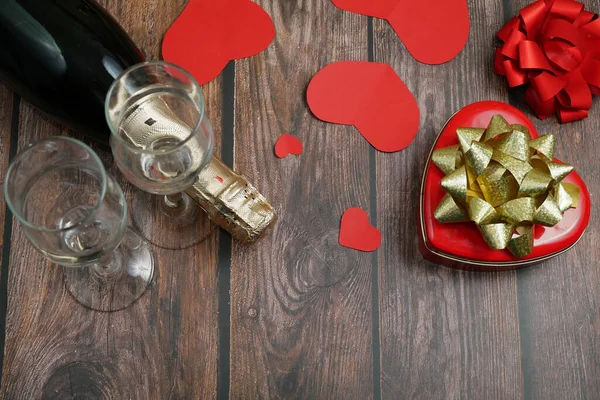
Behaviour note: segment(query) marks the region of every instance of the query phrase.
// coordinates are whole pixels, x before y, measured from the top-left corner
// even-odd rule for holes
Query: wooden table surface
[[[0,295],[1,397],[5,399],[246,399],[265,398],[310,399],[599,399],[600,391],[600,219],[594,211],[587,234],[574,249],[538,267],[517,272],[490,274],[454,271],[424,261],[418,251],[415,219],[420,181],[427,154],[440,128],[451,114],[471,102],[488,99],[506,101],[528,112],[519,93],[507,91],[504,79],[493,74],[494,33],[528,1],[470,0],[471,34],[467,46],[457,58],[442,66],[420,65],[408,53],[387,22],[339,10],[328,0],[257,0],[274,21],[278,34],[269,48],[255,57],[231,63],[221,76],[204,88],[222,159],[250,178],[274,205],[281,218],[267,238],[250,248],[233,242],[227,234],[215,231],[206,242],[184,251],[155,250],[158,268],[153,286],[136,305],[118,313],[96,313],[77,304],[63,286],[62,271],[36,253],[0,199],[1,255]],[[314,118],[306,107],[305,90],[311,77],[328,63],[342,60],[372,60],[391,64],[415,96],[422,112],[420,134],[408,149],[391,155],[377,152],[351,127],[324,123]],[[565,125],[533,119],[540,132],[556,134],[558,158],[575,164],[595,201],[600,193],[600,106],[597,100],[588,120]],[[77,135],[48,119],[5,88],[0,86],[0,179],[17,150],[35,139],[55,135]],[[162,35],[184,7],[185,0],[103,0],[103,4],[114,14],[150,59],[158,59]],[[351,205],[367,209],[383,237],[382,247],[372,255],[341,248],[337,243],[340,215]],[[306,147],[302,156],[277,159],[271,149],[281,133],[295,134]],[[112,164],[109,172],[118,177],[130,198],[134,190]],[[600,0],[586,0],[588,10],[600,11]],[[107,153],[100,153],[108,165],[112,163]]]

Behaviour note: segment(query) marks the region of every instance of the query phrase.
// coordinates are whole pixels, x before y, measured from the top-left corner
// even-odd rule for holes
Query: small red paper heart
[[[443,224],[434,219],[434,212],[445,193],[441,186],[441,180],[444,176],[443,172],[432,163],[431,158],[432,150],[458,144],[456,129],[460,127],[471,127],[486,128],[494,115],[501,114],[509,124],[521,124],[528,128],[533,139],[539,136],[534,125],[521,111],[507,104],[493,101],[483,101],[466,106],[453,116],[447,123],[434,144],[427,163],[422,182],[418,221],[420,225],[419,235],[421,252],[426,259],[450,267],[488,271],[508,270],[531,265],[560,254],[575,245],[583,234],[589,222],[590,214],[590,198],[588,190],[582,178],[574,170],[562,182],[576,184],[580,189],[580,197],[578,206],[565,212],[562,220],[555,226],[541,229],[536,224],[534,235],[534,249],[532,253],[522,258],[516,258],[507,250],[494,250],[489,247],[474,223],[463,223]]]
[[[313,77],[307,89],[307,102],[315,117],[328,122],[349,125],[354,125],[373,147],[382,152],[395,152],[406,148],[415,138],[419,127],[420,113],[416,101],[408,89],[392,68],[387,64],[368,62],[338,62],[326,66]]]
[[[162,46],[162,54],[165,61],[173,62],[189,71],[201,85],[205,84],[218,76],[230,60],[250,57],[266,49],[272,41],[275,35],[275,28],[269,15],[257,4],[249,0],[190,0],[187,6],[165,34]]]
[[[288,134],[283,134],[277,141],[274,149],[275,153],[278,158],[284,158],[290,154],[296,155],[300,155],[303,150],[303,146],[299,139],[295,137]]]
[[[466,0],[429,0],[425,1],[405,0],[377,0],[373,1],[357,0],[331,0],[338,8],[356,13],[384,19],[388,21],[410,53],[417,61],[427,64],[442,64],[454,58],[464,47],[468,39],[470,26],[468,9]]]
[[[381,243],[381,232],[370,224],[368,216],[366,212],[359,208],[349,208],[343,215],[341,221],[339,239],[340,245],[357,250],[367,252],[371,252],[377,250]]]

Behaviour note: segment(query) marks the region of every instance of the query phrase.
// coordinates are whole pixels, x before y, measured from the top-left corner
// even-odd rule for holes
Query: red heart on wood
[[[303,150],[303,146],[299,139],[295,137],[288,134],[283,134],[277,141],[274,149],[275,153],[278,158],[284,158],[290,154],[296,155],[300,155]]]
[[[377,250],[381,243],[381,232],[370,224],[368,216],[366,212],[359,208],[349,208],[343,215],[341,221],[339,238],[339,242],[342,246],[366,252],[371,252]]]
[[[470,28],[469,13],[466,0],[428,0],[424,1],[412,0],[331,0],[340,9],[384,19],[388,21],[410,53],[417,61],[428,64],[439,64],[447,62],[459,54],[467,42]]]
[[[486,128],[494,115],[501,114],[509,124],[521,124],[528,128],[533,138],[538,137],[538,132],[530,120],[519,110],[507,104],[493,101],[484,101],[464,107],[449,120],[435,142],[426,165],[421,188],[421,201],[419,207],[419,228],[420,249],[424,257],[431,261],[451,267],[484,271],[497,271],[514,269],[529,266],[560,254],[575,245],[583,234],[589,222],[590,214],[590,198],[588,190],[582,178],[574,170],[562,182],[576,184],[580,189],[580,200],[577,208],[571,208],[565,212],[562,220],[553,227],[547,227],[534,233],[534,251],[527,256],[519,259],[506,250],[494,250],[489,247],[474,223],[441,224],[434,217],[434,212],[445,193],[440,183],[445,174],[432,163],[431,157],[433,150],[458,144],[456,129],[460,127],[473,127]]]
[[[217,77],[225,67],[229,61],[252,56],[266,49],[275,37],[275,28],[269,15],[257,4],[249,0],[190,0],[186,7],[165,34],[162,46],[162,54],[165,61],[173,62],[189,71],[201,85],[206,83]]]
[[[416,101],[408,89],[392,68],[387,64],[368,62],[338,62],[326,66],[313,77],[307,89],[307,102],[314,115],[324,121],[348,125],[354,125],[373,147],[383,152],[395,152],[406,148],[414,139],[418,131],[420,115]]]

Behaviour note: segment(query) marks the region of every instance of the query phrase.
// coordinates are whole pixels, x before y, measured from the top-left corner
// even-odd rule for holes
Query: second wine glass
[[[189,247],[204,240],[214,228],[208,217],[183,191],[193,185],[198,175],[212,158],[214,139],[212,126],[205,112],[203,92],[193,77],[180,67],[166,62],[154,61],[133,66],[116,79],[108,92],[105,109],[107,121],[111,130],[111,147],[116,163],[127,179],[144,192],[136,193],[131,212],[134,225],[152,243],[163,248],[178,249]]]
[[[145,293],[153,279],[154,271],[154,259],[150,248],[135,231],[127,227],[127,205],[124,194],[115,180],[107,174],[98,156],[88,146],[76,140],[62,137],[53,137],[38,141],[25,147],[11,163],[4,184],[4,191],[8,206],[21,225],[23,231],[30,242],[43,256],[55,263],[64,266],[64,280],[69,291],[78,302],[91,309],[102,311],[116,311],[128,307]]]

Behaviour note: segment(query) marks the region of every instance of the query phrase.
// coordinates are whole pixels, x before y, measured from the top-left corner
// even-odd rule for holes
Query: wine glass
[[[190,74],[176,65],[160,61],[154,61],[135,65],[122,73],[113,83],[107,95],[105,107],[106,118],[111,131],[111,147],[117,165],[128,180],[144,192],[138,191],[133,201],[132,220],[145,238],[157,246],[169,249],[179,249],[189,247],[204,240],[214,228],[208,217],[183,191],[192,186],[202,170],[211,161],[213,150],[213,130],[205,111],[203,94],[201,88]]]
[[[4,184],[5,197],[10,210],[20,223],[24,233],[33,246],[44,256],[53,262],[65,267],[64,272],[65,283],[69,291],[78,302],[92,309],[102,311],[115,311],[128,307],[146,291],[153,278],[154,270],[153,256],[148,244],[144,243],[140,235],[127,226],[127,204],[122,190],[112,177],[108,176],[98,156],[86,145],[76,140],[63,137],[52,137],[30,144],[21,151],[10,165]]]

